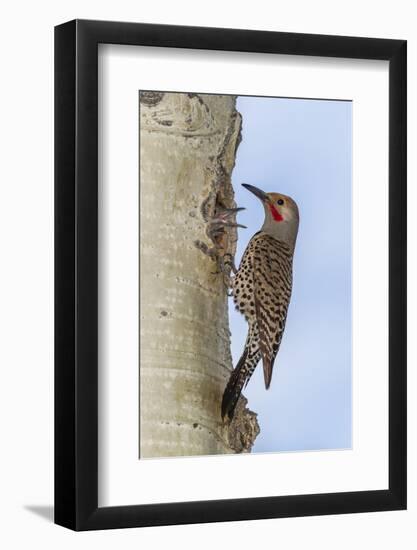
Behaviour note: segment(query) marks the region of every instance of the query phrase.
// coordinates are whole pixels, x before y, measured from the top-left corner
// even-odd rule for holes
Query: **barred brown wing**
[[[265,385],[267,389],[270,385],[274,361],[279,349],[285,326],[288,308],[291,296],[292,282],[292,254],[289,246],[262,232],[256,240],[253,252],[253,281],[255,312],[259,333],[259,346],[263,362]]]

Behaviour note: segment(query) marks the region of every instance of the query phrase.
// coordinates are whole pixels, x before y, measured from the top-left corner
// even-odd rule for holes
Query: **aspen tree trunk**
[[[140,458],[249,452],[259,431],[255,414],[245,408],[246,400],[242,398],[232,424],[222,422],[220,411],[222,394],[232,368],[226,289],[221,275],[212,273],[218,269],[215,260],[200,249],[215,251],[206,231],[217,206],[235,206],[230,178],[240,137],[241,118],[235,107],[236,98],[231,96],[152,92],[140,92],[140,423]],[[235,252],[235,246],[231,237],[236,236],[235,229],[229,231],[223,252]]]

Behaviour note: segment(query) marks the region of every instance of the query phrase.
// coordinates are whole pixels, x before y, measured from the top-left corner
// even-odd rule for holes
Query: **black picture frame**
[[[206,28],[79,20],[74,20],[55,27],[55,523],[76,530],[85,530],[332,514],[406,509],[406,41],[212,28]],[[286,496],[112,507],[98,507],[98,352],[97,348],[98,322],[98,249],[98,45],[102,43],[330,57],[383,60],[389,61],[389,489],[383,490]]]

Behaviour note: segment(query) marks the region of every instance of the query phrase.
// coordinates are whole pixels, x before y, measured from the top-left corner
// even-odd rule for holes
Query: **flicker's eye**
[[[284,204],[284,200],[283,199],[279,199],[277,202],[278,205],[283,205]]]

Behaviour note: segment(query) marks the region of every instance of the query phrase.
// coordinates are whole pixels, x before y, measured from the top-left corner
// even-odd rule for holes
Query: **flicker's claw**
[[[237,270],[233,262],[224,262],[224,266],[226,266],[230,267],[231,271],[235,274],[237,273]]]
[[[220,268],[218,271],[211,272],[212,275],[215,275],[222,274],[223,278],[223,283],[226,289],[226,293],[229,298],[233,295],[227,291],[232,287],[232,279],[229,274],[225,271],[223,269],[226,264],[224,263]]]
[[[227,258],[231,258],[223,263],[226,265],[230,267],[234,274],[238,273],[237,272],[237,269],[235,264],[233,255],[231,253],[227,253],[222,257],[224,258],[229,257]]]
[[[232,278],[228,275],[225,272],[223,275],[223,281],[226,291],[226,293],[228,297],[232,296],[232,294],[228,292],[230,291],[228,290],[232,288]]]

